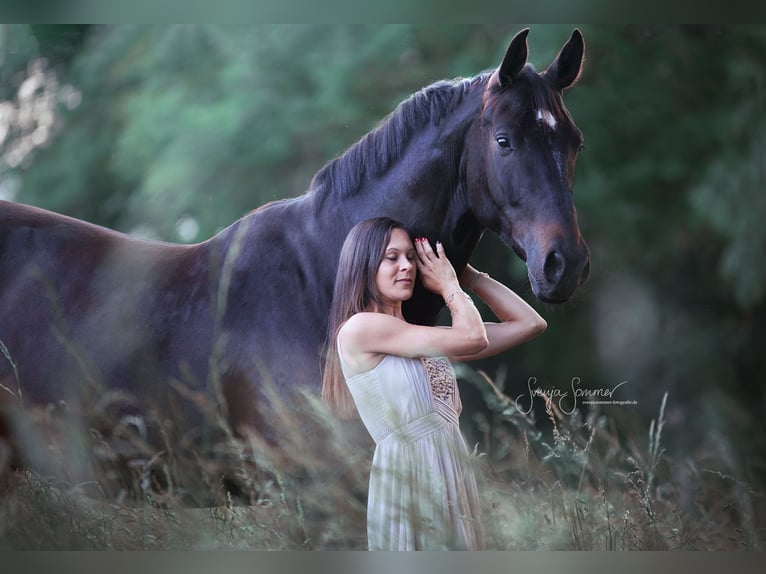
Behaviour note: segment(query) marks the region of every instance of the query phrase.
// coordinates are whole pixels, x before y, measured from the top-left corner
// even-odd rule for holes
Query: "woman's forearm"
[[[540,333],[546,329],[547,323],[530,305],[508,287],[490,277],[485,273],[481,273],[472,268],[461,276],[461,284],[474,293],[488,306],[501,322],[520,322],[527,325],[530,330]]]
[[[480,350],[487,345],[487,336],[484,323],[478,310],[469,296],[463,290],[457,281],[454,285],[446,287],[443,291],[442,295],[449,310],[451,315],[451,328],[456,331],[461,333],[467,340],[474,341]]]

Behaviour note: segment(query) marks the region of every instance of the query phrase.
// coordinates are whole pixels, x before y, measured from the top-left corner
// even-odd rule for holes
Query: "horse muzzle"
[[[526,260],[529,279],[534,295],[543,302],[557,304],[567,302],[573,295],[577,288],[586,281],[590,273],[590,251],[584,241],[580,240],[577,245],[577,249],[569,253],[562,249],[554,247],[538,257],[531,257]]]

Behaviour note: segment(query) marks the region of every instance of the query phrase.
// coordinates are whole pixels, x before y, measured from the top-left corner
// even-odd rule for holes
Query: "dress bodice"
[[[427,358],[410,358],[387,355],[372,369],[363,373],[351,374],[339,348],[342,369],[349,389],[353,397],[361,418],[375,442],[379,443],[397,429],[403,429],[408,437],[417,425],[416,421],[428,417],[422,423],[418,433],[426,433],[434,426],[446,423],[457,424],[459,414],[462,409],[454,371],[447,357]]]

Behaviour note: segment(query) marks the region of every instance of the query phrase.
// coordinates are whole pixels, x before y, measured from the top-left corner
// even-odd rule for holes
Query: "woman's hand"
[[[424,286],[429,290],[445,297],[461,289],[454,268],[446,256],[443,245],[437,241],[435,253],[426,237],[414,239],[417,256],[417,268]]]

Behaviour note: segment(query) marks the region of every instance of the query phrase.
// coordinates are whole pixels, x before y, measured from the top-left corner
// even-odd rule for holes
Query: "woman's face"
[[[417,268],[415,263],[416,251],[407,233],[402,229],[397,228],[392,230],[391,236],[376,276],[376,284],[381,297],[386,303],[392,304],[405,301],[412,297]]]

